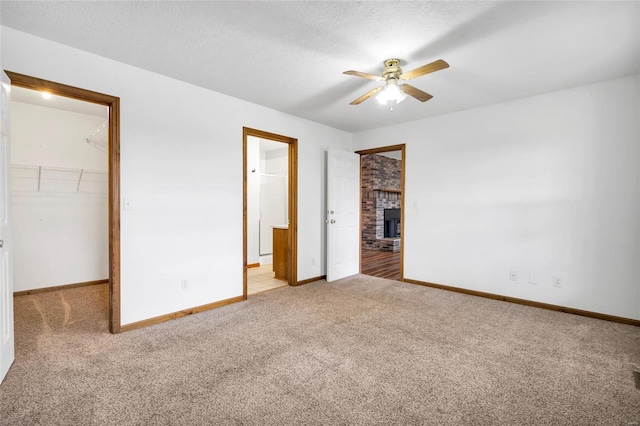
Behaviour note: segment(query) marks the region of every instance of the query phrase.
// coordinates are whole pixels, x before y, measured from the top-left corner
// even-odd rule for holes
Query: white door
[[[9,147],[10,127],[10,80],[4,72],[0,71],[1,76],[0,95],[0,243],[0,368],[0,382],[3,380],[15,358],[13,312],[13,289],[11,259],[11,245],[9,207],[9,187],[10,165]]]
[[[360,158],[358,154],[330,149],[327,154],[327,215],[326,219],[327,241],[327,281],[333,281],[359,273],[360,229]]]

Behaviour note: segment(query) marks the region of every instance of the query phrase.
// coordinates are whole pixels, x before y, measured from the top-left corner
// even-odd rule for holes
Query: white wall
[[[406,143],[405,244],[404,277],[640,320],[639,256],[640,252],[639,202],[639,76],[634,76],[356,134],[354,138],[354,150]],[[519,277],[517,283],[509,280],[509,269],[517,270]],[[554,275],[562,278],[562,288],[551,286]],[[530,274],[534,274],[538,285],[529,284]]]
[[[14,250],[14,291],[20,291],[104,279],[108,279],[108,205],[106,197],[66,196],[39,196],[13,194],[12,199]]]
[[[107,170],[107,154],[88,144],[86,140],[107,118],[107,110],[105,106],[105,117],[101,117],[29,104],[21,102],[12,102],[12,148],[11,157],[12,163],[45,165],[75,168],[87,168],[99,170]]]
[[[265,158],[265,168],[264,173],[277,175],[282,176],[287,176],[288,172],[288,149],[285,144],[283,148],[269,150],[264,152]]]
[[[14,178],[11,203],[13,221],[14,261],[14,290],[18,291],[104,279],[108,279],[108,204],[106,194],[43,192],[19,190],[32,185],[21,185],[21,180]],[[12,123],[12,163],[39,166],[53,166],[86,169],[107,170],[107,155],[86,143],[85,139],[90,135],[104,122],[105,118],[16,102],[11,102]],[[55,184],[45,181],[42,187],[56,188]]]
[[[267,183],[263,174],[271,174],[285,177],[285,185],[288,185],[287,179],[288,171],[288,148],[286,144],[282,143],[283,148],[264,151],[260,139],[250,136],[247,141],[248,183],[247,181],[248,213],[248,227],[247,260],[248,264],[257,263],[269,264],[273,261],[271,257],[272,249],[272,225],[276,224],[281,225],[286,223],[287,207],[287,199],[284,200],[284,219],[282,215],[282,205],[276,203],[275,197],[264,196],[261,189]],[[271,217],[270,212],[274,212],[275,216],[282,218],[271,224],[261,221],[261,217],[266,218]],[[276,194],[279,199],[287,196],[286,189],[281,193]],[[272,203],[277,204],[274,209],[270,207]],[[261,252],[267,255],[261,256]],[[267,189],[274,189],[272,186]],[[269,144],[274,143],[269,140]]]
[[[281,143],[283,148],[274,149],[266,151],[261,150],[261,162],[260,189],[260,254],[263,256],[261,262],[268,263],[269,257],[272,263],[273,243],[273,226],[287,225],[288,221],[288,146]]]
[[[239,296],[242,292],[242,127],[246,126],[296,138],[299,142],[299,225],[298,279],[302,280],[324,274],[324,237],[323,226],[324,196],[324,152],[330,147],[351,151],[352,139],[351,134],[240,100],[7,28],[2,27],[2,63],[5,69],[120,97],[121,101],[121,195],[131,200],[133,210],[121,212],[121,311],[122,325],[200,305]],[[180,282],[185,279],[189,281],[189,290],[182,293]]]
[[[260,175],[261,171],[260,150],[260,139],[250,136],[247,139],[247,166],[248,170],[247,175],[247,263],[252,264],[259,263],[260,258],[259,253],[260,194]]]

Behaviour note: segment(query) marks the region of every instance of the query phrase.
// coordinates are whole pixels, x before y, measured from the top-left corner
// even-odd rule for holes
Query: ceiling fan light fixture
[[[412,97],[421,102],[425,102],[431,99],[433,96],[409,84],[404,83],[399,85],[398,80],[409,80],[450,67],[448,63],[440,59],[408,72],[402,72],[399,59],[389,59],[384,62],[384,69],[381,76],[374,75],[354,70],[344,71],[343,74],[364,78],[377,81],[385,82],[384,86],[379,86],[373,89],[351,102],[350,105],[358,105],[370,98],[375,97],[381,105],[390,105],[393,112],[393,106],[403,101],[407,95]]]
[[[395,78],[389,78],[386,83],[383,90],[376,96],[377,101],[382,105],[387,105],[393,103],[397,104],[401,102],[406,98],[406,94],[401,91]]]

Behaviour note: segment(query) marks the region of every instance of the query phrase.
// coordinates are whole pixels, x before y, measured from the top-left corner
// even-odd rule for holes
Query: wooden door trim
[[[109,131],[108,162],[109,184],[108,207],[109,213],[109,329],[112,334],[121,332],[120,269],[120,99],[117,97],[71,86],[4,70],[11,80],[11,85],[39,91],[47,91],[52,94],[107,106],[109,111],[108,125]]]
[[[248,221],[247,209],[248,201],[248,194],[247,181],[248,177],[247,160],[247,140],[249,136],[288,144],[288,213],[289,217],[288,248],[288,283],[293,286],[298,285],[297,276],[297,247],[298,223],[297,219],[298,205],[298,190],[297,186],[298,164],[298,139],[247,127],[243,127],[243,299],[247,300],[247,278]]]
[[[401,224],[402,228],[400,243],[400,281],[404,281],[404,249],[405,239],[402,237],[405,233],[405,183],[406,151],[406,144],[397,144],[397,145],[361,150],[354,152],[361,156],[361,161],[360,166],[362,170],[362,155],[377,154],[385,152],[397,151],[401,151]],[[362,248],[362,208],[360,214],[360,248],[359,246],[360,265],[362,262],[361,255],[360,255]],[[362,172],[361,175],[361,181],[360,188],[362,188]],[[361,191],[360,200],[362,203],[362,189]]]

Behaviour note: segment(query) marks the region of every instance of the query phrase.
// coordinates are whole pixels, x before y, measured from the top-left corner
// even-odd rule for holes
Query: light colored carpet
[[[640,328],[465,295],[377,278],[357,276],[331,283],[321,281],[299,287],[287,287],[258,294],[247,301],[127,333],[112,336],[107,332],[106,285],[15,298],[17,359],[0,389],[0,425],[105,425],[316,424],[529,425],[625,425],[640,421],[640,390],[635,388],[632,370],[640,366]]]

